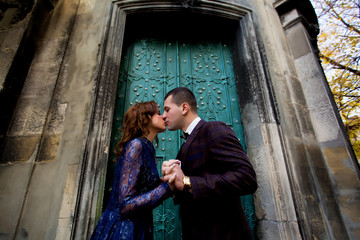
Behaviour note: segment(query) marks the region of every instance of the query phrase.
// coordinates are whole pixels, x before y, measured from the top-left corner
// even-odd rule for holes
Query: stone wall
[[[0,6],[1,47],[0,54],[0,65],[1,103],[10,106],[0,110],[8,116],[2,120],[2,147],[0,163],[0,239],[87,239],[93,230],[96,212],[102,197],[102,185],[105,176],[117,80],[125,31],[126,18],[128,14],[146,12],[183,11],[220,16],[237,20],[239,24],[234,41],[234,60],[248,152],[258,176],[259,188],[254,196],[256,215],[258,219],[257,235],[259,239],[360,239],[360,195],[359,168],[347,139],[316,54],[315,34],[316,19],[309,1],[282,0],[192,1],[192,7],[178,1],[141,1],[137,0],[119,1],[89,0],[34,1],[8,1]],[[9,86],[15,86],[17,92],[12,98]]]

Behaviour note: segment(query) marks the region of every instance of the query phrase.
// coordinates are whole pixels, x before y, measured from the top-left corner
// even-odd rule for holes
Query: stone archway
[[[233,48],[233,60],[239,98],[244,114],[242,120],[245,130],[245,138],[249,141],[248,150],[252,162],[255,168],[261,175],[259,182],[260,186],[255,204],[259,206],[259,217],[269,214],[274,218],[280,218],[284,213],[293,219],[285,224],[275,224],[281,234],[292,236],[299,235],[295,211],[292,202],[292,197],[283,156],[277,156],[276,161],[272,161],[276,156],[270,158],[258,148],[265,148],[265,144],[281,146],[281,138],[277,125],[278,120],[274,97],[271,90],[271,84],[267,78],[266,61],[260,51],[261,43],[257,36],[256,29],[252,20],[251,10],[243,6],[235,4],[215,1],[207,1],[186,9],[180,4],[172,2],[124,1],[113,2],[112,11],[112,16],[109,23],[105,50],[103,54],[103,61],[100,76],[98,80],[97,96],[84,159],[83,178],[80,184],[75,226],[72,233],[75,238],[91,234],[95,221],[96,210],[99,209],[99,203],[102,198],[102,189],[105,182],[106,168],[109,151],[110,135],[116,95],[116,87],[123,47],[126,42],[125,29],[126,23],[131,14],[152,12],[159,13],[169,12],[173,13],[185,11],[235,20],[237,22],[233,34],[232,44]],[[284,173],[275,179],[268,170],[276,168]],[[265,221],[258,224],[258,231],[265,232],[269,222]],[[270,193],[262,189],[261,185],[266,185],[266,189],[271,189]],[[258,130],[253,131],[254,127]]]

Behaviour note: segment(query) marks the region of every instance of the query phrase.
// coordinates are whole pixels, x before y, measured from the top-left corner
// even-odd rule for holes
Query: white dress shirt
[[[194,129],[201,119],[200,117],[196,117],[190,124],[186,130],[185,133],[189,134],[189,136]]]

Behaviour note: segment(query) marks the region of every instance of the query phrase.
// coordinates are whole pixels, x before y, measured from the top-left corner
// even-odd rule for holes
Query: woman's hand
[[[180,161],[178,160],[171,160],[163,162],[162,169],[162,173],[163,175],[162,180],[168,182],[169,186],[170,186],[171,190],[175,191],[175,188],[180,191],[184,190],[183,177],[184,179],[184,174],[180,167]]]
[[[164,178],[166,175],[170,174],[172,170],[176,165],[180,166],[180,161],[176,159],[170,159],[172,160],[165,161],[163,162],[162,167],[162,174]]]

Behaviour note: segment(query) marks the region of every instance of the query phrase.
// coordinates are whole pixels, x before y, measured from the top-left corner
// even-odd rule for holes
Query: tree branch
[[[320,53],[320,57],[324,59],[334,66],[335,66],[340,69],[346,70],[358,76],[360,76],[360,71],[349,67],[344,65],[340,63],[339,63],[333,59],[330,58]]]

